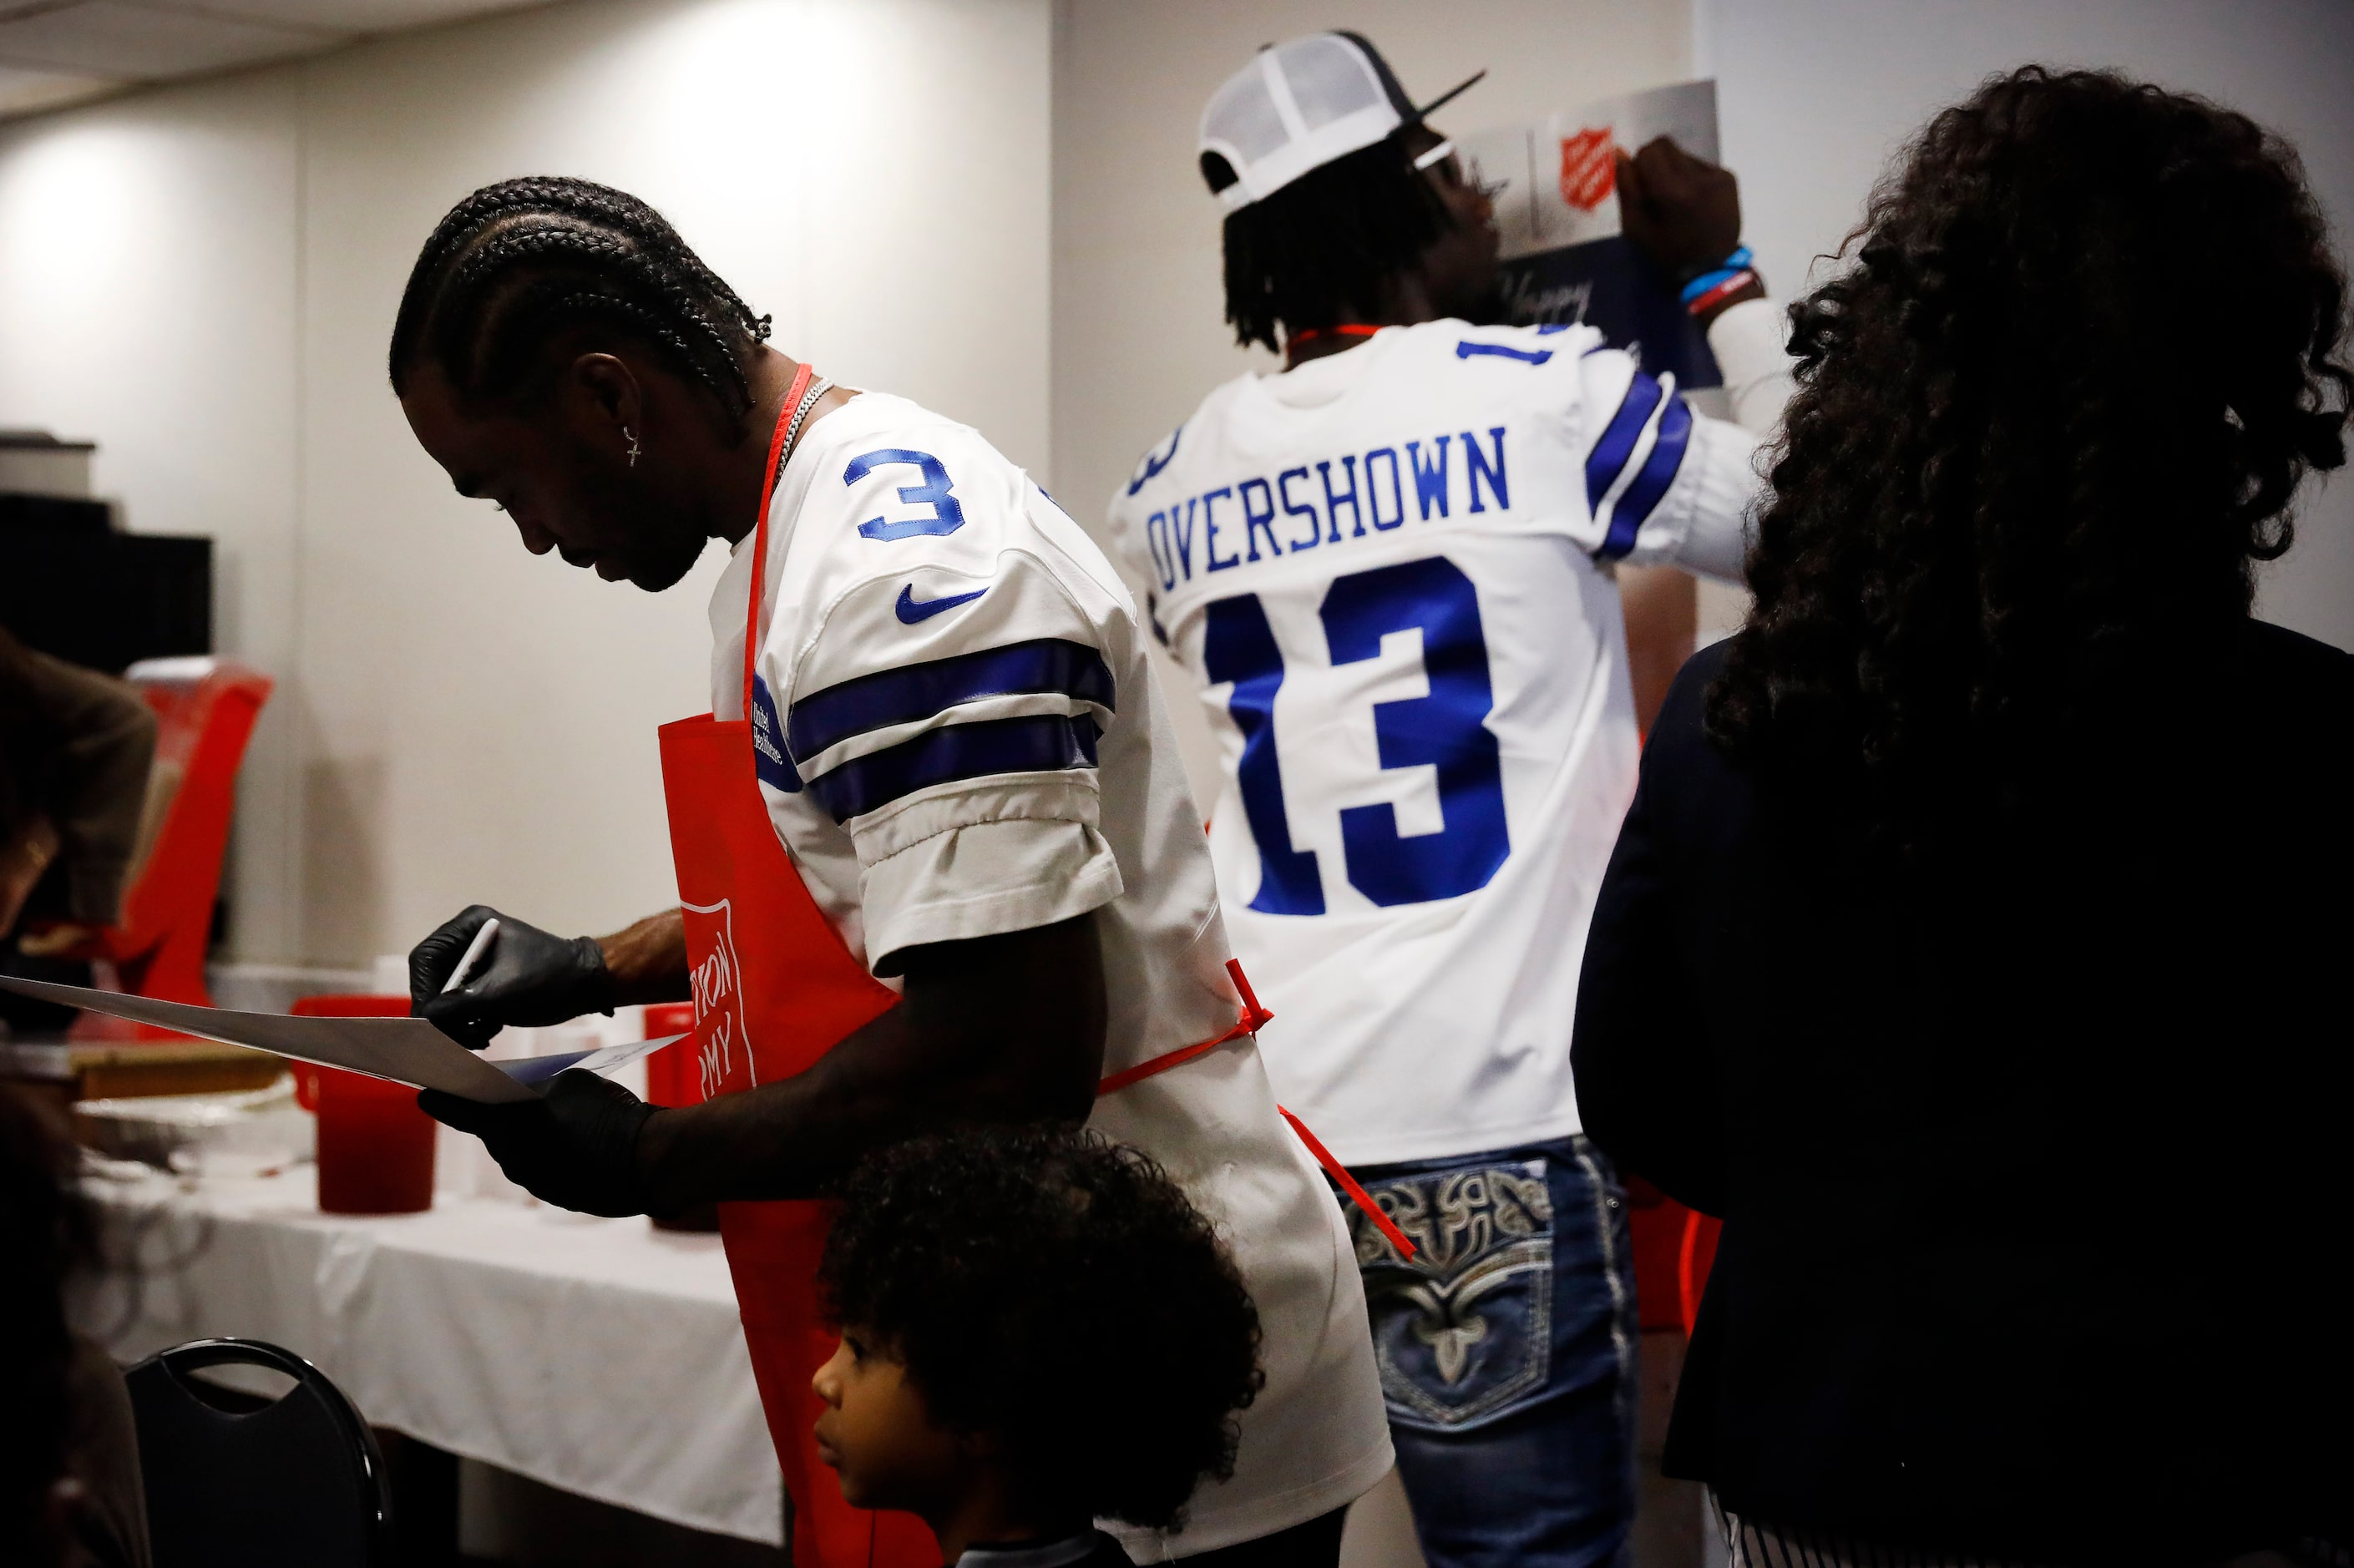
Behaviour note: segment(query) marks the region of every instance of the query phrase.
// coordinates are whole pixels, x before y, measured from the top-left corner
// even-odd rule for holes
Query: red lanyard
[[[1384,328],[1377,325],[1352,323],[1343,323],[1323,328],[1305,328],[1286,333],[1286,347],[1327,336],[1340,336],[1363,338],[1374,335]]]
[[[747,722],[752,718],[756,663],[758,642],[758,616],[765,586],[765,566],[769,515],[776,485],[779,482],[785,440],[815,372],[807,362],[801,364],[783,400],[769,448],[756,521],[751,580],[748,591],[741,710]]]

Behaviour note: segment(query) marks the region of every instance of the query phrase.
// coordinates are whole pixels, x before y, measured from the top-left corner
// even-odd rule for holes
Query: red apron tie
[[[1256,1034],[1274,1016],[1259,1003],[1237,959],[1228,959],[1226,968],[1236,986],[1242,1003],[1240,1017],[1235,1025],[1218,1036],[1169,1052],[1100,1080],[1096,1093],[1099,1098],[1193,1060],[1238,1037]],[[1330,1176],[1374,1224],[1405,1259],[1416,1255],[1416,1247],[1302,1121],[1285,1107],[1276,1107]]]

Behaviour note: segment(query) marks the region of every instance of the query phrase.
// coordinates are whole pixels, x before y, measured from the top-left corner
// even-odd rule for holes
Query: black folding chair
[[[391,1504],[384,1461],[367,1424],[340,1390],[307,1361],[278,1346],[249,1339],[200,1340],[161,1351],[126,1372],[136,1421],[154,1568],[375,1568],[391,1561]],[[199,1368],[251,1365],[291,1376],[295,1385],[272,1403],[194,1379]]]

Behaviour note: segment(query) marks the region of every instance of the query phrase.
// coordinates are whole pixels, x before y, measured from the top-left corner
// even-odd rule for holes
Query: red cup
[[[688,1036],[645,1057],[648,1103],[666,1107],[694,1106],[703,1101],[699,1054],[693,1033],[696,1022],[692,1002],[649,1004],[644,1010],[644,1038],[683,1033]],[[698,1204],[678,1213],[651,1216],[652,1225],[659,1230],[711,1234],[719,1228],[715,1204]]]
[[[416,1106],[416,1090],[407,1086],[332,1067],[293,1062],[298,1103],[317,1114],[318,1197],[323,1213],[380,1214],[422,1212],[431,1207],[436,1123]],[[406,996],[329,995],[300,999],[291,1011],[296,1015],[318,1017],[407,1016],[410,1005]]]
[[[696,1022],[692,1002],[649,1004],[644,1010],[643,1037],[648,1039],[680,1033],[689,1036],[646,1057],[648,1103],[664,1107],[684,1107],[701,1103],[704,1097],[700,1085],[699,1060],[693,1033]]]

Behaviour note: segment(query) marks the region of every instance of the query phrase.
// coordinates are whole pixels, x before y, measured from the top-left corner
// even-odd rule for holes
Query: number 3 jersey
[[[813,898],[855,956],[887,975],[908,947],[987,937],[1089,916],[1101,947],[1107,1014],[1103,1072],[1114,1075],[1229,1031],[1239,1012],[1214,872],[1131,597],[1097,546],[1021,471],[972,429],[901,398],[868,392],[811,424],[779,476],[771,506],[752,718],[756,771],[770,819]],[[1393,1460],[1352,1244],[1320,1171],[1278,1114],[1259,1055],[1246,1037],[1096,1100],[1089,1125],[1152,1153],[1220,1228],[1261,1314],[1265,1387],[1241,1421],[1235,1474],[1200,1489],[1182,1535],[1118,1530],[1137,1562],[1187,1555],[1254,1539],[1345,1505],[1375,1483]],[[748,537],[718,580],[712,599],[714,712],[741,717],[745,613],[754,551]]]
[[[1228,382],[1144,461],[1111,506],[1118,545],[1146,585],[1152,630],[1199,683],[1226,773],[1210,836],[1233,945],[1274,1017],[1262,1045],[1278,1093],[1351,1165],[1420,1160],[1558,1137],[1579,1128],[1568,1056],[1577,980],[1594,898],[1636,780],[1638,743],[1613,562],[1668,562],[1720,577],[1736,577],[1758,482],[1753,435],[1702,415],[1588,327],[1502,328],[1445,321],[1382,331],[1357,347],[1284,373]]]

